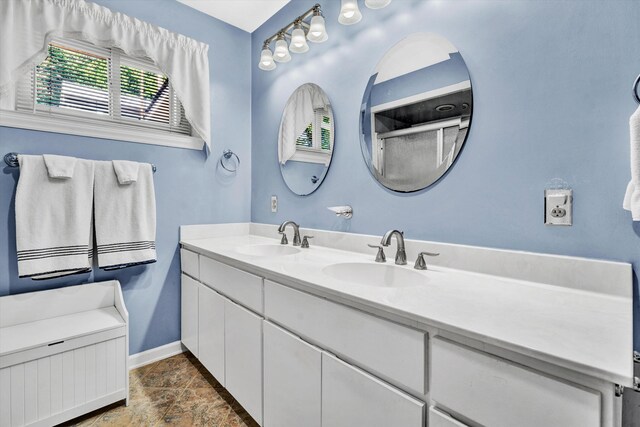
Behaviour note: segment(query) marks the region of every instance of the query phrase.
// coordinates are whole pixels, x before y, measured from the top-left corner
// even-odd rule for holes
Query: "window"
[[[196,138],[191,137],[191,127],[168,78],[148,59],[127,57],[120,49],[101,48],[85,42],[56,39],[49,44],[47,57],[19,83],[16,95],[16,110],[22,114],[29,113],[40,119],[53,119],[60,123],[51,126],[60,126],[63,132],[62,124],[73,128],[92,128],[91,136],[119,139],[127,139],[131,135],[139,135],[141,142],[161,143],[183,137],[186,145],[193,145]],[[180,143],[167,143],[163,145],[180,146]],[[203,146],[200,140],[197,148]],[[67,132],[71,133],[86,134],[81,132]]]
[[[296,152],[291,160],[318,163],[326,163],[330,160],[332,153],[332,114],[330,109],[317,109],[315,113],[314,123],[310,123],[307,127],[298,137],[296,141]]]

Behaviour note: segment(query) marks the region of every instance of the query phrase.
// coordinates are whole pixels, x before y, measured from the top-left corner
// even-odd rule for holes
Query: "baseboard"
[[[131,370],[157,361],[182,353],[186,351],[186,347],[182,345],[181,341],[177,341],[170,343],[138,353],[129,356],[129,369]]]

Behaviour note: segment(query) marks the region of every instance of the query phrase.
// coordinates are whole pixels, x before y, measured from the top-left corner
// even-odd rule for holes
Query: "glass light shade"
[[[307,34],[307,39],[312,42],[317,43],[323,42],[328,39],[328,35],[325,28],[325,21],[323,16],[319,15],[314,15],[310,22],[310,26],[309,30]]]
[[[365,4],[367,8],[374,9],[380,9],[385,7],[392,1],[390,0],[365,0]]]
[[[358,5],[357,0],[342,0],[341,8],[338,20],[340,24],[346,25],[350,25],[358,23],[362,19],[362,15],[359,9]]]
[[[260,61],[259,64],[259,68],[263,70],[269,71],[275,69],[276,67],[271,50],[268,48],[264,48],[261,53]]]
[[[288,62],[292,59],[291,58],[286,40],[283,38],[281,38],[276,41],[273,57],[274,60],[281,63]]]
[[[293,30],[292,35],[291,42],[289,46],[289,51],[296,53],[303,53],[308,51],[309,47],[307,43],[305,33],[303,29],[298,27]]]

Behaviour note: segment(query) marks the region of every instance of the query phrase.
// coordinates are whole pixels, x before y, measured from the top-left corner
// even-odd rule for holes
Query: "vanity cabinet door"
[[[322,353],[322,425],[326,427],[351,427],[356,426],[379,427],[424,427],[424,417],[425,403],[418,400],[383,382],[365,372],[346,363],[326,353]]]
[[[262,362],[263,358],[262,345],[262,318],[225,298],[225,387],[233,396],[258,423],[262,425]]]
[[[198,304],[199,322],[198,334],[199,348],[199,353],[198,358],[205,368],[224,386],[225,380],[225,298],[206,286],[199,284],[199,300]]]
[[[198,293],[199,283],[182,273],[181,280],[181,342],[197,357],[199,356],[198,351]]]
[[[430,407],[428,417],[428,427],[468,427],[467,425],[460,422],[452,418],[448,415],[444,413],[433,407]]]
[[[437,407],[447,408],[448,412],[457,414],[478,424],[495,427],[601,427],[601,395],[596,391],[552,377],[520,365],[441,338],[435,337],[433,341],[431,351],[431,397]]]
[[[267,321],[263,321],[264,353],[264,427],[321,427],[321,375],[322,351]]]

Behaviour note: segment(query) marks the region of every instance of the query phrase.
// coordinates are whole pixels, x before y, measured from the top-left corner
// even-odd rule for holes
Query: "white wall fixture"
[[[276,68],[276,62],[284,63],[291,60],[290,52],[297,53],[304,53],[310,50],[306,40],[316,43],[325,42],[328,38],[320,6],[321,5],[317,4],[264,41],[259,63],[259,68],[266,71],[270,71]],[[275,41],[275,48],[273,54],[270,48],[270,44]],[[286,43],[288,38],[291,43]],[[310,18],[309,22],[305,21]]]
[[[358,6],[358,0],[341,0],[341,8],[338,19],[339,23],[345,25],[352,25],[361,21],[362,15]],[[391,2],[391,0],[365,0],[365,6],[370,9],[380,9],[388,6]]]

